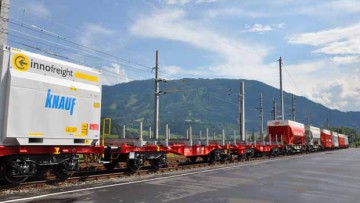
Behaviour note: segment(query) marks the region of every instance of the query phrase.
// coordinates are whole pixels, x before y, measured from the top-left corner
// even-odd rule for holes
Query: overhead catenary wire
[[[39,52],[45,53],[51,55],[57,56],[57,57],[65,59],[69,59],[70,58],[53,53],[49,52],[51,51],[41,49],[41,48],[33,46],[20,42],[15,41],[10,39],[7,40],[10,41],[10,42],[24,46],[34,50],[41,51]],[[132,77],[126,76],[127,77],[118,74],[118,73],[112,71],[106,70],[107,71],[103,71],[102,74],[108,75],[108,76],[116,78],[122,78],[125,80],[135,80],[135,78],[130,78]],[[89,64],[85,64],[79,61],[74,60],[76,59],[70,59],[73,61],[81,65],[89,66]],[[1,39],[5,39],[2,37],[0,37]]]
[[[75,32],[79,34],[83,34],[87,32],[83,31],[81,31],[77,28],[79,27],[73,27],[65,24],[56,20],[50,16],[45,17],[47,18],[41,18],[41,20],[45,20],[64,28],[70,31],[71,31]],[[128,50],[123,50],[131,54],[141,58],[144,59],[149,60],[149,58],[147,57],[145,57],[139,54]],[[14,8],[16,8],[19,10],[24,11],[27,9],[19,6],[15,4],[10,5]],[[23,18],[20,20],[13,17],[10,19],[16,20],[19,22],[23,22]],[[26,13],[29,14],[33,17],[38,18],[39,18],[38,16],[33,14],[34,13]],[[96,39],[106,43],[107,41],[100,39]],[[152,65],[146,65],[143,63],[138,63],[141,64],[149,67]],[[63,37],[66,38],[68,37]],[[125,60],[127,60],[126,58]],[[139,62],[135,62],[137,63]]]
[[[119,63],[123,65],[143,71],[151,70],[151,67],[135,62],[112,55],[103,51],[92,48],[70,40],[55,33],[48,31],[37,26],[22,22],[20,23],[13,20],[8,19],[1,17],[2,21],[7,21],[12,24],[26,29],[30,31],[40,33],[52,38],[63,41],[78,47],[83,48],[83,49],[76,48],[72,47],[45,39],[42,37],[38,37],[28,33],[22,32],[18,30],[12,29],[10,28],[11,31],[41,41],[45,41],[40,43],[34,40],[31,40],[35,43],[42,44],[46,46],[50,46],[57,49],[61,49],[65,51],[69,51],[78,52],[98,58],[104,60],[111,61],[115,63]],[[24,43],[16,42],[17,43],[35,50],[40,51],[44,53],[53,55],[62,58],[68,59],[74,61],[77,63],[88,65],[86,63],[78,61],[68,57],[60,55],[50,51],[47,51],[38,47],[32,46]],[[179,83],[183,86],[189,86],[184,84],[186,80],[176,75],[165,73],[160,73],[163,75],[172,76],[170,77],[181,79],[179,80],[170,81],[173,82]],[[235,105],[237,104],[222,99],[209,94],[208,96],[216,99],[220,101]],[[108,59],[110,58],[105,58],[99,55],[100,54],[105,55],[109,57],[118,59],[119,60]],[[30,40],[22,36],[23,40]],[[20,36],[14,36],[14,37],[20,39]],[[187,90],[178,90],[185,92]],[[62,24],[63,27],[68,27],[66,26]],[[143,67],[141,68],[135,66],[137,66]]]
[[[11,34],[9,36],[11,37],[22,38],[23,40],[32,41],[35,43],[37,43],[63,50],[67,51],[71,51],[75,53],[79,53],[80,52],[85,53],[80,50],[69,46],[58,43],[45,39],[26,33],[9,28],[9,30],[15,32],[32,38],[37,39],[41,41],[48,42],[46,43],[36,41],[23,37]],[[87,56],[89,56],[102,60],[106,60],[114,63],[118,63],[125,66],[125,68],[128,67],[140,70],[149,73],[149,71],[140,68],[140,69],[134,66],[114,60],[105,58],[95,54],[88,52],[87,51]],[[62,47],[55,46],[58,45]],[[63,47],[65,48],[60,48]]]
[[[108,58],[104,58],[104,57],[94,53],[80,49],[78,49],[58,43],[39,37],[35,36],[31,34],[22,32],[14,29],[9,28],[12,32],[16,32],[42,41],[45,41],[52,44],[60,46],[65,47],[72,50],[73,51],[77,51],[97,58],[102,60],[106,60],[121,64],[125,66],[143,71],[148,72],[148,70],[147,69],[136,67],[138,66],[145,67],[149,68],[149,67],[142,64],[141,64],[124,59],[121,59],[121,61],[115,60]],[[62,39],[66,41],[67,42],[71,42],[76,44],[78,44],[69,40],[65,40],[66,38],[64,37],[58,37],[56,36],[60,36],[50,32],[46,32],[45,34],[50,36],[51,37]],[[42,33],[41,29],[40,29],[35,26],[31,26],[33,27],[25,27],[26,28],[33,31]],[[181,79],[181,77],[174,75],[166,73],[162,73],[162,75],[167,75],[172,77]],[[17,26],[21,26],[23,27],[25,26],[23,25],[15,22],[9,21],[17,25]],[[91,48],[85,47],[91,51],[95,51],[97,50]],[[107,55],[113,58],[118,58],[118,57],[111,55]],[[102,54],[106,53],[101,51],[100,51],[96,51]],[[7,20],[9,19],[2,18],[2,20]],[[56,48],[58,47],[54,46],[52,47]],[[78,46],[82,46],[84,45],[80,45]]]
[[[285,70],[290,79],[297,90],[303,95],[305,95],[303,91],[299,88],[294,80],[289,72],[285,66],[284,68]]]
[[[150,70],[151,69],[146,70],[146,69],[135,66],[122,61],[112,60],[114,59],[105,58],[101,56],[90,52],[86,52],[80,49],[78,49],[65,45],[45,39],[26,33],[9,28],[10,31],[14,32],[42,41],[55,45],[58,45],[67,48],[67,51],[76,51],[80,53],[87,54],[88,56],[95,57],[102,60],[105,60],[121,64],[138,70],[148,72],[149,74]],[[61,48],[59,47],[53,46],[55,47],[53,48]],[[46,44],[42,43],[45,45],[49,45],[50,44]]]
[[[89,51],[90,51],[105,55],[109,57],[115,58],[121,61],[138,66],[149,69],[149,71],[152,67],[125,59],[122,58],[106,52],[89,47],[79,43],[75,42],[63,37],[58,37],[55,35],[48,32],[41,31],[43,30],[41,29],[36,28],[32,27],[35,25],[30,25],[26,23],[18,23],[12,20],[5,18],[1,17],[2,20],[6,20],[10,23],[17,26],[36,32],[41,33],[50,37],[58,39],[73,45],[86,49]]]

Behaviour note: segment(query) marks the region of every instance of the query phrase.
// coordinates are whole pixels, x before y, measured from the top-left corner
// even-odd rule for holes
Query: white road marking
[[[100,189],[118,186],[134,184],[148,182],[160,180],[186,176],[197,174],[205,173],[222,170],[235,168],[250,165],[255,165],[264,163],[277,161],[294,158],[305,157],[303,156],[292,156],[288,157],[284,157],[266,160],[257,161],[248,163],[240,164],[232,166],[228,166],[219,168],[212,169],[208,169],[201,171],[191,172],[182,174],[172,175],[164,177],[153,178],[149,179],[135,181],[120,183],[108,185],[93,187],[81,189],[65,191],[63,192],[59,192],[47,194],[36,196],[16,199],[3,201],[2,203],[8,203],[21,201],[25,201],[43,198],[53,196],[66,194],[71,193],[81,192]],[[309,155],[304,155],[307,156]]]

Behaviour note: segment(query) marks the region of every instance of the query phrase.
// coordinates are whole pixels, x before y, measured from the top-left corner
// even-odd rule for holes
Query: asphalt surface
[[[66,188],[0,197],[0,201],[14,200],[19,201],[23,198],[21,202],[41,203],[46,202],[54,203],[83,202],[137,202],[141,203],[178,202],[224,202],[237,203],[241,202],[252,203],[285,202],[297,203],[310,202],[360,202],[360,149],[348,149],[314,154],[298,157],[293,157],[276,160],[268,160],[256,163],[249,162],[245,165],[230,165],[223,169],[211,168],[207,171],[201,170],[176,174],[172,173],[159,176],[154,176],[144,179],[111,181],[106,183],[98,183]]]

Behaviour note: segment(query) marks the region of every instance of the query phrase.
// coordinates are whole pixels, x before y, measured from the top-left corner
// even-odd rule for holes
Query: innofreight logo
[[[25,55],[21,53],[17,53],[19,54],[15,54],[12,59],[12,66],[17,70],[22,71],[24,72],[28,70],[30,66],[30,62],[28,57]]]
[[[73,71],[68,68],[60,67],[62,66],[59,67],[53,64],[44,63],[39,60],[33,58],[29,59],[29,57],[22,53],[18,53],[12,56],[12,65],[16,70],[20,71],[25,72],[29,70],[29,68],[34,69],[41,71],[59,75],[64,78],[67,77],[74,77]]]

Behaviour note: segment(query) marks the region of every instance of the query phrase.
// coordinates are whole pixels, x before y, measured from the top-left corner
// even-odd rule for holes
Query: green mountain
[[[240,80],[218,79],[183,79],[177,80],[169,81],[160,85],[162,93],[160,97],[160,133],[164,132],[165,124],[169,124],[172,133],[185,135],[186,130],[189,126],[193,126],[194,134],[200,131],[205,132],[205,128],[210,128],[210,132],[219,132],[224,128],[227,134],[233,134],[234,130],[238,130],[239,116],[239,104],[238,95],[240,91]],[[112,118],[114,125],[119,127],[125,125],[130,127],[137,128],[139,121],[143,121],[145,130],[153,126],[154,106],[154,80],[146,80],[142,81],[134,81],[113,86],[103,86],[102,116]],[[328,125],[331,127],[338,126],[345,126],[360,129],[360,112],[342,112],[337,110],[333,110],[312,101],[304,97],[300,97],[296,96],[296,121],[306,124],[309,123],[316,126],[321,127]],[[266,121],[271,119],[271,114],[274,96],[277,101],[277,113],[279,116],[279,90],[263,83],[252,80],[241,80],[245,82],[245,95],[246,127],[247,131],[252,132],[259,131],[260,120],[259,115],[260,99],[260,93],[263,93],[264,111],[264,122],[266,130]],[[284,92],[284,100],[285,118],[290,120],[291,110],[291,94]]]

